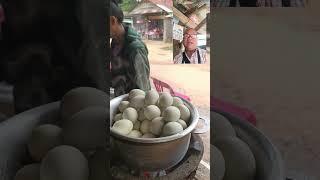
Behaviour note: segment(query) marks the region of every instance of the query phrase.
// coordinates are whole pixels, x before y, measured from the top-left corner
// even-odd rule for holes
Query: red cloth
[[[235,116],[247,121],[256,126],[257,121],[255,116],[254,113],[247,109],[242,107],[237,106],[227,102],[221,100],[213,97],[211,97],[210,102],[210,104],[211,110],[215,109],[223,112],[228,113]]]
[[[5,17],[4,10],[1,4],[0,5],[0,26],[2,22],[3,23],[5,21]]]

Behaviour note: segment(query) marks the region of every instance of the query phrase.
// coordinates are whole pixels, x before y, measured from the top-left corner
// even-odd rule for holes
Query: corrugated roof
[[[129,15],[135,15],[150,14],[166,12],[167,13],[172,13],[172,10],[167,7],[163,5],[157,4],[155,4],[151,2],[145,2],[140,4],[129,13]]]

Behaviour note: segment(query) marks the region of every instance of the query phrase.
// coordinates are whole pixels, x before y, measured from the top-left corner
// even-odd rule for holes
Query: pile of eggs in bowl
[[[157,138],[161,137],[170,136],[181,132],[188,127],[189,122],[191,114],[189,109],[179,97],[172,97],[169,93],[165,92],[158,93],[157,91],[151,90],[146,92],[139,89],[134,89],[129,92],[129,97],[125,100],[121,101],[118,107],[118,112],[113,118],[113,124],[111,129],[117,133],[126,136],[134,138]]]

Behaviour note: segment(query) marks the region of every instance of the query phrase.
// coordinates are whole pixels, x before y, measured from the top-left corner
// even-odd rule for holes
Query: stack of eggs
[[[25,166],[16,173],[14,180],[104,180],[108,178],[107,165],[108,158],[106,148],[106,139],[105,122],[109,114],[106,109],[108,97],[105,92],[93,88],[85,87],[81,87],[72,90],[65,94],[61,102],[60,111],[61,117],[60,126],[52,124],[46,124],[36,127],[33,131],[31,137],[27,146],[34,163]]]
[[[236,132],[231,124],[228,119],[221,115],[215,112],[211,112],[211,118],[213,126],[212,130],[213,132],[213,145],[211,145],[210,157],[212,158],[213,165],[211,171],[211,177],[216,180],[254,180],[256,172],[256,165],[255,158],[250,148],[247,144],[237,137]]]
[[[117,133],[122,135],[127,136],[134,138],[155,138],[159,137],[170,136],[181,132],[188,127],[191,115],[190,116],[190,111],[180,98],[176,97],[172,97],[169,93],[164,92],[159,94],[156,90],[151,90],[146,92],[139,89],[134,89],[130,91],[130,92],[127,100],[121,101],[118,109],[118,113],[114,116],[113,121],[113,125],[111,129]]]

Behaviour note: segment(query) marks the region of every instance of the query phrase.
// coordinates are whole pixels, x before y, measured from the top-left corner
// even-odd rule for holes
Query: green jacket
[[[126,32],[125,36],[124,45],[119,55],[120,56],[112,57],[112,86],[115,90],[115,95],[118,96],[122,94],[129,93],[133,89],[138,88],[146,91],[151,89],[150,80],[149,82],[150,72],[150,67],[148,57],[148,50],[146,46],[142,41],[139,35],[130,27],[125,27]]]

